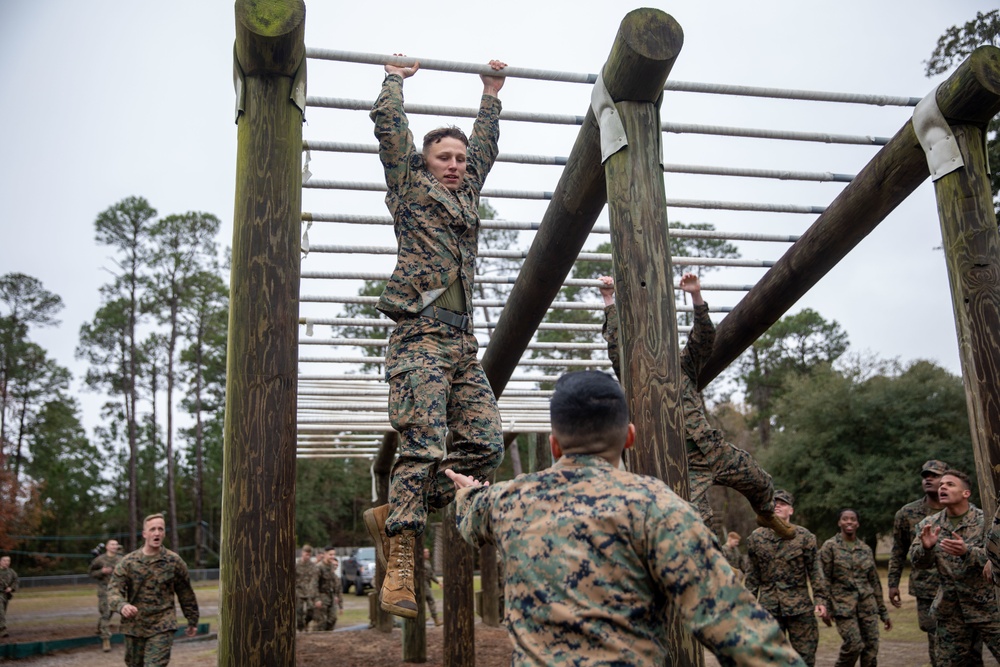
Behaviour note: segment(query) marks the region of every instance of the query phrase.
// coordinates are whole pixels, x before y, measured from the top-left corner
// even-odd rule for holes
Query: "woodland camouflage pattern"
[[[888,569],[888,579],[887,586],[899,588],[903,568],[907,559],[909,550],[917,533],[915,529],[919,522],[938,511],[929,506],[926,495],[919,499],[905,505],[895,514],[893,528],[893,542]],[[935,568],[925,569],[911,568],[908,590],[909,594],[917,598],[918,622],[920,629],[928,635],[928,648],[932,664],[936,667],[936,623],[934,615],[930,613],[931,604],[939,588],[939,576]]]
[[[451,192],[426,169],[419,149],[415,146],[403,108],[402,76],[388,74],[371,113],[387,184],[386,204],[393,218],[398,247],[397,264],[376,308],[398,322],[390,337],[386,358],[386,376],[390,386],[389,419],[401,440],[393,468],[389,500],[393,510],[386,522],[386,534],[392,536],[406,530],[423,533],[428,506],[439,509],[454,498],[454,487],[442,471],[447,468],[482,479],[492,473],[503,458],[501,421],[495,398],[477,358],[478,343],[474,335],[418,314],[460,280],[466,305],[470,310],[480,227],[478,212],[480,190],[498,154],[500,100],[484,94],[467,151],[467,176],[457,191]],[[454,450],[445,457],[445,436],[449,430],[454,434]]]
[[[931,610],[936,616],[937,667],[964,667],[972,663],[971,652],[977,636],[981,637],[995,657],[1000,658],[1000,614],[994,589],[991,583],[984,580],[982,574],[987,558],[983,510],[972,505],[957,525],[952,525],[946,510],[928,516],[916,526],[914,539],[909,554],[913,567],[921,569],[936,569],[940,577],[940,587]],[[949,554],[940,548],[940,541],[954,535],[962,538],[969,550],[963,557]],[[937,544],[930,551],[924,548],[919,536],[925,525],[940,527]]]
[[[708,490],[714,484],[735,489],[747,498],[756,514],[772,513],[774,506],[772,478],[749,453],[725,441],[723,433],[709,424],[703,399],[697,388],[698,375],[712,353],[715,337],[715,328],[710,318],[708,304],[694,306],[694,323],[680,358],[682,373],[682,404],[684,413],[691,503],[697,507],[705,523],[711,526],[714,515],[709,503]],[[604,339],[608,342],[608,353],[616,375],[621,378],[620,364],[619,321],[616,304],[605,307]]]
[[[675,604],[689,630],[726,665],[803,665],[774,622],[738,582],[710,532],[691,507],[658,479],[627,473],[597,456],[565,455],[551,468],[486,487],[475,487],[458,491],[456,511],[460,533],[472,545],[494,543],[505,566],[505,622],[515,645],[511,665],[662,665],[668,653],[664,621],[668,603]]]
[[[498,153],[500,99],[483,94],[467,153],[467,170],[464,183],[454,192],[450,191],[425,168],[421,149],[415,145],[403,107],[403,78],[396,73],[386,76],[379,96],[371,112],[387,185],[386,205],[393,218],[398,247],[396,267],[377,305],[378,309],[396,321],[405,314],[415,315],[432,303],[452,284],[461,280],[467,306],[471,306],[480,224],[478,213],[480,191]]]
[[[310,561],[303,562],[300,558],[295,564],[296,590],[296,617],[297,629],[304,630],[309,621],[313,619],[315,613],[314,602],[319,594],[319,570],[317,564]]]
[[[791,540],[783,540],[768,528],[757,528],[747,539],[747,570],[745,584],[748,590],[757,597],[761,605],[773,615],[807,665],[815,665],[815,654],[818,643],[818,627],[814,612],[814,605],[826,605],[828,600],[827,583],[820,567],[816,537],[802,526],[793,526],[796,534]],[[809,594],[809,583],[813,591],[813,600]]]
[[[0,570],[0,633],[5,632],[7,628],[6,623],[6,612],[9,601],[18,588],[18,577],[16,573],[13,569],[8,567]],[[12,590],[11,594],[4,592],[9,586]]]
[[[102,639],[110,638],[110,620],[114,612],[108,601],[108,587],[112,574],[103,572],[103,567],[109,567],[113,570],[124,557],[120,554],[112,555],[105,553],[96,557],[92,562],[89,569],[90,576],[98,581],[97,592],[99,609],[98,634]]]
[[[834,618],[843,641],[836,667],[853,667],[860,657],[861,667],[874,667],[877,663],[879,632],[879,618],[885,623],[889,618],[884,602],[882,589],[873,554],[868,545],[858,539],[849,544],[840,533],[825,542],[819,552],[822,570],[827,582],[829,595],[828,610]]]
[[[332,563],[318,563],[317,567],[318,573],[318,596],[323,604],[322,609],[314,609],[314,619],[319,630],[326,631],[333,630],[337,621],[337,603],[342,603],[342,589],[341,580],[336,574]]]
[[[124,557],[115,568],[108,585],[109,603],[112,609],[119,612],[126,603],[138,607],[138,614],[130,619],[122,618],[121,631],[127,636],[141,641],[126,644],[134,659],[129,665],[167,664],[163,660],[163,645],[167,646],[165,660],[169,660],[170,645],[177,626],[175,607],[175,595],[189,627],[196,626],[199,618],[197,599],[191,585],[186,564],[179,555],[163,547],[158,555],[145,556],[140,548]],[[162,634],[166,637],[153,640],[154,636]],[[145,648],[145,663],[140,661]]]

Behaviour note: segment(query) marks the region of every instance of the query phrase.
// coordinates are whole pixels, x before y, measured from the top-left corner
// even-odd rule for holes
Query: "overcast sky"
[[[0,168],[0,274],[17,270],[37,277],[66,302],[61,328],[32,335],[80,379],[85,369],[73,359],[80,326],[99,306],[98,287],[108,280],[109,252],[95,244],[93,222],[99,212],[131,194],[146,197],[161,215],[194,210],[212,212],[224,221],[220,246],[231,244],[236,143],[232,77],[233,3],[180,0],[171,3],[43,0],[0,3],[0,121],[5,130]],[[919,2],[651,2],[674,16],[685,30],[685,44],[670,78],[677,80],[924,97],[943,77],[926,80],[922,68],[942,31],[995,7],[993,1]],[[349,3],[326,1],[307,4],[306,43],[314,47],[473,62],[499,58],[519,67],[596,73],[606,58],[622,17],[636,5],[621,2],[569,3],[547,2],[464,3],[446,11],[440,3]],[[926,357],[959,373],[955,331],[932,188],[927,182],[800,303],[845,326],[854,349],[907,360]],[[883,136],[893,136],[913,110],[668,93],[663,106],[664,121]],[[857,173],[876,148],[667,135],[666,161],[679,163]],[[828,205],[843,185],[667,175],[667,197],[819,205]],[[507,110],[583,115],[589,102],[589,89],[582,85],[510,80],[500,95]],[[374,100],[383,76],[380,67],[309,61],[309,95]],[[471,76],[422,72],[406,83],[408,102],[476,106],[482,84]],[[504,122],[500,151],[567,156],[578,128]],[[713,222],[718,228],[801,233],[816,216],[719,212],[671,209],[670,219]],[[311,139],[374,143],[366,114],[309,109],[304,135]],[[374,156],[312,156],[315,178],[378,181],[382,177]],[[384,213],[381,193],[305,192],[303,210]],[[558,168],[498,165],[486,187],[537,190],[554,189]],[[352,230],[317,226],[310,234],[314,243],[391,244],[391,233],[355,240]],[[540,220],[545,204],[499,199],[492,202],[503,218]],[[775,259],[784,248],[748,243],[740,249],[747,258]],[[712,273],[714,281],[753,282],[762,271]],[[95,424],[97,396],[84,399],[86,424]],[[733,305],[739,294],[709,295],[712,305]],[[417,135],[440,123],[426,117],[413,120]],[[302,269],[318,269],[332,260],[311,255]],[[309,285],[302,292],[341,291],[342,287]],[[359,260],[389,270],[392,258]]]

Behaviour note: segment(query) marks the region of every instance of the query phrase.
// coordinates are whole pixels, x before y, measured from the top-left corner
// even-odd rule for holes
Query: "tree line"
[[[227,268],[221,260],[217,242],[220,220],[210,213],[192,212],[162,216],[142,197],[128,197],[101,212],[94,222],[96,242],[110,250],[109,280],[100,287],[100,305],[91,320],[81,325],[76,357],[86,362],[85,387],[106,397],[93,438],[88,437],[81,423],[80,408],[70,388],[71,374],[31,338],[40,327],[57,326],[63,300],[32,276],[13,272],[0,277],[0,508],[0,548],[12,550],[25,570],[76,569],[87,564],[70,561],[109,536],[134,549],[144,514],[162,511],[167,516],[169,545],[194,550],[186,556],[197,566],[217,560],[220,495],[228,303]]]

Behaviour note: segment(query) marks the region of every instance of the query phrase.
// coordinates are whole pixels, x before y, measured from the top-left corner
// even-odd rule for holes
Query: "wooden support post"
[[[534,439],[534,449],[532,467],[532,471],[535,472],[548,468],[552,463],[551,447],[547,433],[536,433]]]
[[[588,109],[584,122],[525,261],[484,354],[482,365],[496,396],[501,395],[523,353],[572,267],[607,199],[605,175],[601,162],[600,137],[593,110]],[[658,99],[683,41],[683,31],[673,18],[658,9],[643,8],[632,11],[623,19],[603,72],[603,81],[613,100],[654,102]]]
[[[414,578],[418,612],[416,619],[403,619],[402,661],[406,663],[427,663],[426,617],[427,615],[423,592],[424,575],[425,565],[423,554],[422,540],[415,545],[414,554]]]
[[[892,210],[930,176],[927,163],[912,126],[912,121],[908,121],[901,129],[875,156],[834,200],[802,236],[773,266],[719,325],[713,354],[699,375],[699,387],[703,387],[727,367],[886,217]],[[951,122],[984,125],[1000,110],[1000,49],[993,46],[979,47],[937,90],[936,99],[943,116]]]
[[[966,166],[935,181],[935,190],[952,295],[972,438],[975,452],[981,502],[987,516],[992,516],[996,506],[996,493],[1000,479],[1000,326],[1000,239],[986,164],[983,129],[968,125],[952,127]]]
[[[628,139],[628,146],[611,156],[606,164],[609,209],[616,293],[621,329],[622,382],[628,398],[630,414],[639,435],[634,448],[626,452],[626,466],[633,472],[665,480],[682,498],[689,499],[683,410],[681,404],[681,370],[664,185],[660,160],[660,126],[658,109],[651,103],[621,102],[616,105]]]
[[[393,462],[398,446],[398,433],[390,431],[384,434],[379,450],[373,463],[373,472],[375,476],[376,494],[377,498],[376,505],[386,504],[388,500],[391,470]],[[373,626],[379,631],[385,633],[391,633],[394,624],[393,617],[389,612],[383,611],[377,601],[386,573],[383,567],[376,561],[376,573],[373,583],[373,594],[376,599],[374,615],[371,619]]]
[[[294,76],[305,63],[303,0],[274,0],[264,3],[236,0],[236,60],[243,73],[244,111],[238,122],[238,136],[224,446],[220,616],[218,665],[229,667],[295,665],[294,561],[295,531],[296,424],[300,258],[302,111],[290,100]]]
[[[498,557],[496,547],[491,544],[487,544],[480,548],[480,575],[482,602],[481,617],[484,625],[491,627],[499,627],[500,623],[499,608],[499,596],[503,594],[498,585]]]
[[[472,667],[475,663],[475,643],[474,632],[475,612],[472,582],[473,578],[474,556],[473,547],[463,540],[456,526],[455,503],[450,503],[445,510],[444,527],[444,544],[445,556],[444,575],[442,583],[444,593],[443,618],[444,667]]]

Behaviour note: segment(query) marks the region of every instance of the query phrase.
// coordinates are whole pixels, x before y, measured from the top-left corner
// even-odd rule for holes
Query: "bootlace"
[[[408,536],[400,536],[397,563],[397,569],[402,581],[409,581],[413,575],[413,539]]]

